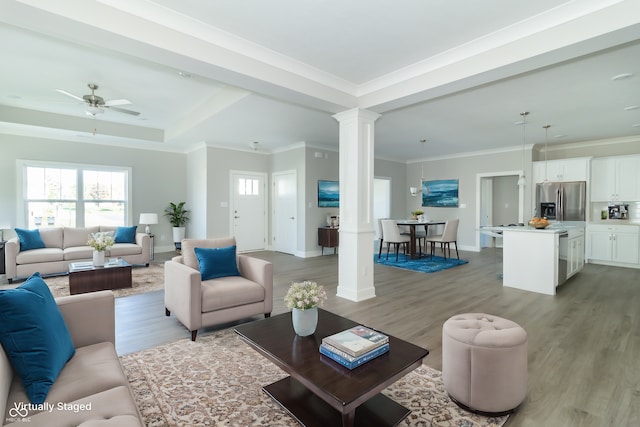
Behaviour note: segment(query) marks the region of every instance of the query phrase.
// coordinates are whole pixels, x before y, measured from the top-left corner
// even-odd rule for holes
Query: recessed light
[[[640,123],[635,123],[637,124],[633,124],[632,127],[640,127]]]
[[[553,138],[563,138],[567,136],[568,135],[562,134],[557,134],[553,136],[555,137]]]
[[[635,105],[631,106],[629,106],[624,108],[625,111],[629,111],[634,110],[640,108],[639,106]]]
[[[517,121],[512,124],[516,125],[523,125],[524,123],[524,121]]]
[[[188,78],[192,77],[192,75],[186,72],[181,71],[177,73],[179,74],[179,75],[183,77]]]
[[[631,73],[621,73],[623,74],[616,75],[612,77],[611,76],[611,80],[616,81],[625,79],[633,76],[633,74]]]

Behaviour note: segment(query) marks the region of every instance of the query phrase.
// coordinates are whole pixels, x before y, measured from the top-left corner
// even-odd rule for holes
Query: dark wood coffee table
[[[96,267],[88,263],[71,263],[69,266],[69,286],[71,295],[104,290],[110,290],[122,288],[132,287],[132,265],[119,258],[116,264],[108,264],[103,267]]]
[[[306,426],[334,426],[338,425],[395,426],[410,413],[408,409],[380,393],[385,388],[419,366],[430,351],[389,335],[390,350],[386,353],[352,370],[346,368],[318,352],[323,337],[345,330],[358,324],[350,320],[326,311],[319,308],[319,321],[315,334],[307,337],[299,337],[294,333],[290,312],[238,326],[235,330],[243,340],[291,376],[263,387],[264,391],[286,409],[297,421]]]

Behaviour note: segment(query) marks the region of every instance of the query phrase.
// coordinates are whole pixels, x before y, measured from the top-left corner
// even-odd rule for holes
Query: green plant
[[[183,227],[187,223],[189,219],[188,215],[190,211],[184,208],[185,202],[176,203],[170,202],[168,207],[164,210],[164,214],[169,220],[173,227]]]
[[[414,216],[424,215],[424,211],[422,210],[415,210],[410,213]]]

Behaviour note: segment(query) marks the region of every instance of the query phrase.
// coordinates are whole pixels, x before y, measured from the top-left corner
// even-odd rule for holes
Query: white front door
[[[231,191],[232,197],[230,209],[231,217],[231,229],[235,237],[238,251],[265,250],[267,213],[266,202],[266,175],[261,173],[231,171]]]
[[[272,174],[273,188],[273,250],[295,255],[297,247],[297,171],[286,171]]]

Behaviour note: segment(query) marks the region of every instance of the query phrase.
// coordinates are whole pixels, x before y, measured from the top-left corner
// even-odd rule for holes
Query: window
[[[238,182],[239,184],[239,195],[260,195],[259,186],[259,180],[255,179],[251,179],[239,178]]]
[[[35,162],[21,162],[22,166],[17,169],[22,171],[23,205],[24,212],[18,216],[24,218],[26,226],[30,228],[53,226],[84,227],[100,225],[118,226],[127,224],[130,217],[128,196],[129,194],[130,168],[106,168],[94,166],[75,165]]]

